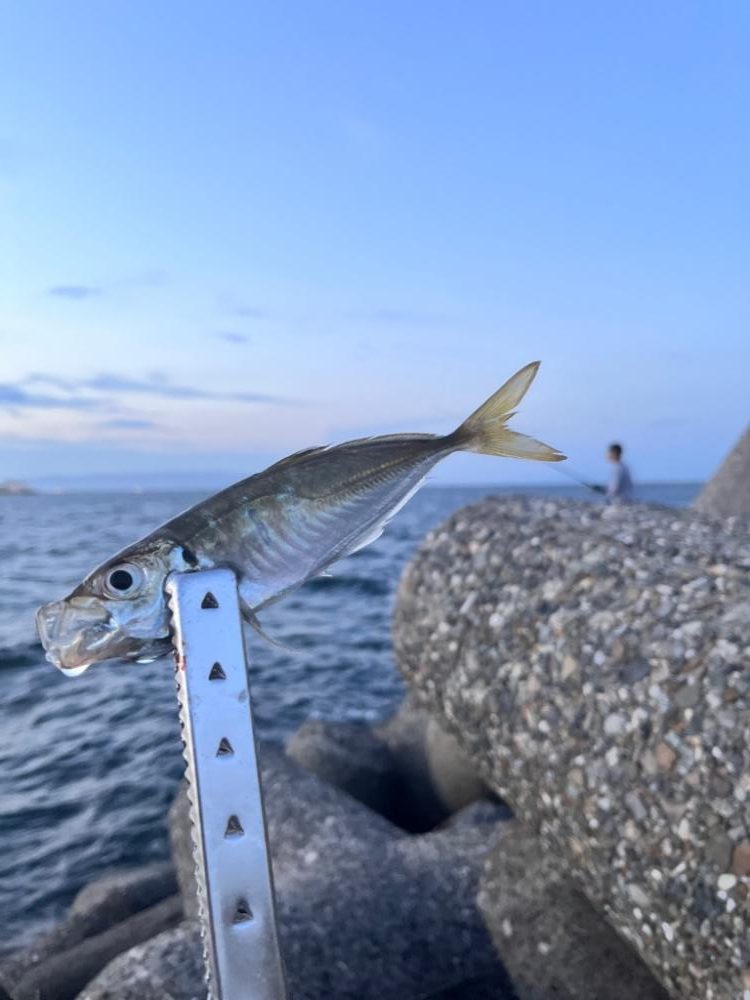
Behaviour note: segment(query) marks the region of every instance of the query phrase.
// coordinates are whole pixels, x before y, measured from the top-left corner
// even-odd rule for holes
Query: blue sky
[[[693,479],[708,475],[748,421],[748,293],[750,8],[742,2],[475,2],[171,3],[29,2],[4,6],[0,19],[0,476],[245,474],[298,447],[389,430],[449,430],[522,363],[541,357],[542,371],[514,424],[568,452],[575,466],[601,479],[606,441],[622,439],[642,479]],[[550,481],[550,468],[463,455],[446,463],[437,477],[447,481]]]

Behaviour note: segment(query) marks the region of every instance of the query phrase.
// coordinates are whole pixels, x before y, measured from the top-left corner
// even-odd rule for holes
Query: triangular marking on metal
[[[244,830],[237,816],[232,814],[229,818],[225,832],[225,838],[240,836],[244,834]]]
[[[229,740],[224,736],[220,741],[217,751],[217,756],[224,756],[233,755],[234,751],[232,746]]]
[[[241,924],[253,920],[253,915],[248,903],[245,899],[240,899],[237,904],[233,920],[233,924]]]
[[[217,660],[213,665],[210,671],[209,676],[210,681],[226,679],[226,673],[221,665]]]
[[[212,592],[208,591],[205,595],[201,603],[201,609],[215,609],[219,607],[219,604],[216,598]]]

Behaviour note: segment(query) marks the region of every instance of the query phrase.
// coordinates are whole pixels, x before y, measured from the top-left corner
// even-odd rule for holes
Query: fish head
[[[165,540],[144,543],[126,550],[93,571],[65,598],[42,606],[36,613],[37,629],[48,660],[69,676],[80,674],[93,663],[113,659],[148,661],[167,654],[171,649],[169,615],[165,590],[166,577],[174,570],[190,569],[180,548]]]

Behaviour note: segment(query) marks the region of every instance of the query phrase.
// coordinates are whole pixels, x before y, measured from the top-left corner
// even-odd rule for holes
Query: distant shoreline
[[[203,493],[211,494],[238,480],[233,480],[228,483],[169,485],[149,485],[145,486],[118,484],[110,484],[31,486],[19,483],[20,488],[15,488],[15,484],[0,484],[0,496],[60,496],[93,494],[130,495]],[[518,483],[504,484],[490,483],[432,482],[425,485],[421,491],[471,490],[493,492],[553,492],[564,495],[576,495],[586,492],[586,488],[573,483],[553,482],[540,483]],[[655,480],[636,483],[636,490],[648,494],[665,489],[693,490],[697,493],[706,483],[700,480]]]
[[[21,481],[8,480],[10,481],[0,482],[0,496],[6,495],[9,496],[21,496],[34,495],[37,491],[28,484]]]

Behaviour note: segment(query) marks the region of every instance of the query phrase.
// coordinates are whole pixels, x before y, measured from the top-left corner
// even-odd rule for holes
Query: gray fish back
[[[330,448],[310,449],[282,461],[260,474],[240,482],[164,526],[212,562],[232,565],[240,575],[242,596],[251,608],[262,607],[378,537],[388,521],[416,491],[433,465],[451,449],[445,439],[431,435],[394,435],[383,438],[366,439]]]

